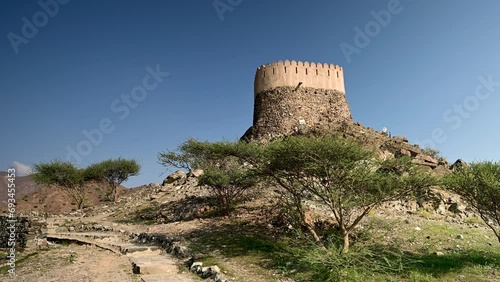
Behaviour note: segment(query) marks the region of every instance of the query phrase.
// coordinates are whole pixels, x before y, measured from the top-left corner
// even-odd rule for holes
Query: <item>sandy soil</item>
[[[131,266],[127,258],[95,247],[83,245],[71,245],[67,246],[60,246],[41,252],[37,255],[33,256],[22,262],[16,268],[16,277],[12,280],[8,280],[8,276],[4,275],[0,275],[0,280],[4,281],[49,282],[71,281],[72,282],[111,282],[115,281],[126,282],[136,282],[140,280],[132,274]]]

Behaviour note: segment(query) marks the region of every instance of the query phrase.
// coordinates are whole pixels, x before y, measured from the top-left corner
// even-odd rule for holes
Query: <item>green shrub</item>
[[[422,149],[423,153],[430,156],[435,159],[439,161],[444,161],[446,160],[441,154],[439,150],[434,148],[428,147],[426,147]]]
[[[448,189],[456,193],[469,203],[476,212],[478,212],[483,221],[491,228],[500,242],[500,162],[483,161],[483,162],[472,163],[468,166],[458,168],[450,174],[444,177],[444,186]]]

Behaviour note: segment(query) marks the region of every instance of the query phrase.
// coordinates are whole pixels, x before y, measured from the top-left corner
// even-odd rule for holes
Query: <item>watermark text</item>
[[[140,102],[142,102],[148,97],[149,93],[157,88],[169,74],[160,70],[160,65],[156,65],[156,67],[147,66],[145,69],[147,73],[142,79],[140,84],[132,88],[129,94],[123,94],[118,98],[112,101],[110,108],[112,113],[116,114],[119,120],[124,120],[129,116],[132,110],[138,107]],[[116,125],[111,118],[106,117],[99,120],[97,127],[89,130],[85,129],[81,131],[84,137],[82,140],[77,143],[74,147],[69,145],[65,147],[67,152],[66,159],[68,161],[75,161],[78,165],[83,161],[83,157],[89,156],[95,147],[99,146],[103,142],[105,134],[110,134],[116,129]]]
[[[214,0],[212,4],[216,12],[219,17],[220,21],[224,21],[224,14],[227,12],[233,12],[235,8],[236,7],[240,5],[243,1],[244,0]]]
[[[20,34],[10,32],[6,35],[15,53],[19,53],[19,45],[24,44],[28,44],[30,40],[34,38],[38,33],[41,28],[45,27],[48,23],[50,18],[54,18],[58,14],[60,9],[60,5],[65,5],[71,1],[69,0],[39,0],[38,3],[41,9],[33,14],[31,19],[24,17],[21,18],[23,25],[22,25]]]
[[[8,272],[10,277],[15,276],[16,258],[16,202],[15,198],[16,192],[16,170],[13,168],[9,168],[7,172],[7,193],[8,213],[8,217],[7,224],[8,222],[7,230],[9,235],[7,244],[8,248],[8,254],[7,256],[9,269]]]
[[[400,0],[390,0],[387,4],[387,8],[379,11],[378,12],[373,10],[370,13],[373,19],[365,24],[363,29],[356,25],[353,29],[355,34],[353,40],[353,44],[342,42],[339,46],[348,64],[352,61],[351,57],[355,54],[359,55],[363,49],[369,46],[373,38],[377,37],[381,33],[382,29],[387,27],[391,22],[394,15],[398,15],[404,10]]]
[[[442,117],[444,121],[450,127],[437,127],[433,129],[429,138],[422,140],[417,140],[416,143],[423,147],[427,147],[436,148],[437,145],[445,142],[448,138],[447,132],[460,128],[464,121],[472,116],[472,113],[478,110],[482,102],[488,100],[497,90],[500,86],[500,81],[494,81],[493,75],[488,75],[487,77],[481,76],[478,77],[478,84],[476,85],[474,93],[465,97],[461,103],[456,103],[444,111]]]

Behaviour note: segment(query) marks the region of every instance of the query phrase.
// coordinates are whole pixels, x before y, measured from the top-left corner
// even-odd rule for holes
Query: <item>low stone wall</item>
[[[37,248],[45,245],[47,234],[47,226],[45,220],[36,217],[32,218],[25,216],[17,216],[13,218],[9,217],[9,215],[0,215],[0,248],[11,248],[13,244],[9,245],[9,240],[14,233],[15,239],[15,245],[16,249]]]
[[[132,241],[132,242],[144,244],[151,244],[159,246],[168,253],[169,253],[178,258],[185,258],[190,255],[190,251],[184,246],[180,244],[182,240],[181,238],[173,237],[160,233],[143,233],[137,234],[133,233],[128,236]]]
[[[221,282],[230,282],[224,276],[217,265],[213,265],[204,267],[202,262],[197,262],[194,257],[191,250],[181,244],[182,239],[177,237],[168,236],[162,233],[143,233],[137,234],[133,233],[128,236],[132,242],[143,244],[151,244],[159,246],[165,251],[175,257],[183,259],[189,257],[191,258],[186,263],[191,272],[195,273],[203,279],[208,279],[208,281]]]

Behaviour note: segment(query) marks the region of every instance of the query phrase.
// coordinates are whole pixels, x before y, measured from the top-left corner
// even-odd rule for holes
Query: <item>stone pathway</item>
[[[168,254],[164,254],[158,246],[137,244],[128,242],[127,236],[123,234],[112,232],[57,232],[57,223],[54,221],[48,221],[48,232],[47,239],[50,241],[64,241],[77,242],[95,246],[104,249],[126,256],[130,261],[133,273],[138,274],[142,282],[194,282],[201,280],[189,272],[183,273],[180,272],[179,261]]]

